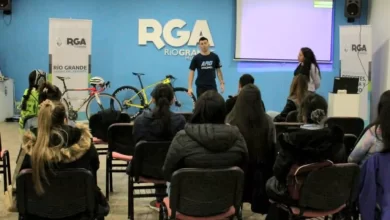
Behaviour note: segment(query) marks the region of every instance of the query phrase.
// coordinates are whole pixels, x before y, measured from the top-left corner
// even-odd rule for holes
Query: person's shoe
[[[159,211],[160,209],[160,203],[158,202],[156,201],[158,200],[154,200],[150,202],[149,207],[152,209],[156,211]]]

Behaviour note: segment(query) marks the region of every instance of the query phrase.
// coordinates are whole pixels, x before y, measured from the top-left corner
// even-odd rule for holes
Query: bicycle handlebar
[[[105,87],[108,88],[110,87],[110,81],[108,81],[105,83]]]
[[[177,79],[175,77],[171,75],[167,75],[166,78],[173,79]]]

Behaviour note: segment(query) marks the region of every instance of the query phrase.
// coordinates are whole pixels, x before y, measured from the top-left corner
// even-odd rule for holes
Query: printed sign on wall
[[[359,77],[359,84],[358,93],[362,96],[361,109],[364,109],[364,120],[369,120],[370,99],[369,94],[371,90],[370,86],[371,76],[372,48],[372,35],[371,26],[367,25],[350,25],[346,26],[340,26],[340,50],[341,72],[342,77]]]
[[[211,47],[214,47],[214,42],[207,20],[197,20],[192,29],[187,27],[187,23],[183,20],[179,19],[173,19],[164,24],[162,24],[158,21],[154,19],[139,19],[138,26],[138,41],[139,45],[146,45],[149,43],[153,43],[158,50],[163,50],[164,55],[169,56],[181,56],[191,60],[193,56],[199,53],[199,51],[196,47],[201,37],[206,37],[208,40]],[[169,49],[165,46],[171,47]]]
[[[91,54],[92,20],[61,19],[49,19],[49,78],[53,84],[59,87],[63,93],[64,89],[64,82],[57,77],[64,77],[67,89],[84,88],[88,88],[89,78],[91,71]],[[75,108],[79,107],[88,95],[87,91],[73,91],[67,93],[64,98],[71,102],[71,105]],[[80,110],[85,111],[85,108]]]

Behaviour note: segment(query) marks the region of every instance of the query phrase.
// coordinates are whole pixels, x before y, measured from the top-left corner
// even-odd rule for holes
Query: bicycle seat
[[[135,76],[141,76],[146,74],[143,73],[137,73],[133,72],[132,74]]]
[[[70,79],[70,77],[65,77],[57,76],[57,78],[63,81],[66,80]]]

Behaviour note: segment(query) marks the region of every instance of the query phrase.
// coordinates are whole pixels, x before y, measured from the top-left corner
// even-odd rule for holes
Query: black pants
[[[207,91],[212,90],[217,91],[217,90],[216,88],[212,88],[200,87],[197,86],[196,91],[197,98],[198,98],[204,93]]]

